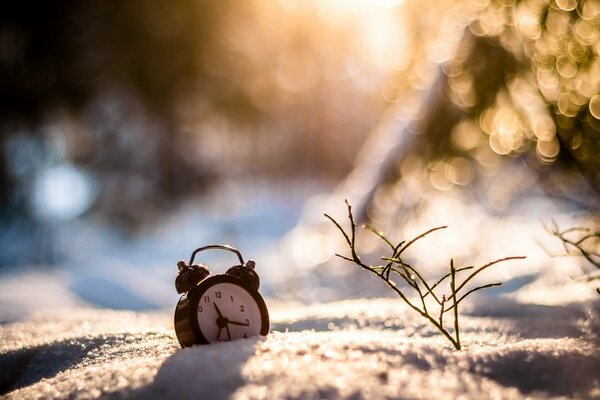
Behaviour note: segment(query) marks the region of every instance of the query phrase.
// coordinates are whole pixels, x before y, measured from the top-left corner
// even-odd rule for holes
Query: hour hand
[[[222,318],[223,317],[216,303],[213,303],[214,306],[217,312],[218,316]]]
[[[217,335],[217,340],[220,339],[221,332],[223,328],[225,328],[229,338],[228,340],[231,340],[231,337],[228,325],[229,322],[227,318],[222,316],[221,312],[216,303],[213,303],[218,315],[217,319],[216,320],[217,327],[219,328],[219,331]]]

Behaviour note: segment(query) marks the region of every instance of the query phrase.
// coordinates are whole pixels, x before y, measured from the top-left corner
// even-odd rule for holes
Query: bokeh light
[[[163,0],[151,8],[138,0],[72,6],[59,2],[49,9],[53,17],[42,20],[15,5],[0,24],[0,57],[8,72],[0,74],[6,99],[0,111],[2,149],[0,171],[3,217],[9,226],[28,225],[30,242],[56,243],[42,239],[50,223],[67,236],[85,224],[110,233],[101,237],[154,238],[157,229],[168,248],[154,258],[172,256],[176,246],[214,238],[256,246],[275,266],[286,256],[301,268],[299,282],[313,284],[316,278],[308,271],[330,261],[336,243],[322,227],[322,211],[332,212],[348,197],[362,219],[403,234],[418,231],[418,225],[455,212],[466,217],[470,201],[482,213],[506,213],[535,181],[551,195],[583,193],[581,181],[596,191],[600,186],[600,2],[589,0],[454,0],[446,2],[405,0],[276,0],[201,2],[186,0],[176,5]],[[280,271],[269,274],[280,284],[294,274]],[[376,250],[375,240],[367,239],[365,250]],[[315,297],[331,291],[314,289]]]

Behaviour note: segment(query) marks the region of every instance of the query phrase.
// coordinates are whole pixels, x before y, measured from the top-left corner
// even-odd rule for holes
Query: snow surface
[[[0,391],[9,399],[55,398],[216,399],[306,398],[347,399],[475,399],[600,398],[600,343],[598,339],[598,308],[589,312],[585,305],[545,306],[519,304],[511,299],[482,299],[471,304],[461,322],[464,351],[457,352],[438,334],[395,299],[353,300],[310,306],[270,303],[272,332],[266,337],[180,349],[174,335],[171,311],[141,313],[80,307],[34,313],[21,320],[0,325]]]
[[[581,274],[577,260],[551,257],[556,243],[543,229],[541,222],[553,218],[566,227],[573,222],[564,209],[537,198],[519,208],[511,206],[512,216],[496,215],[472,206],[458,195],[446,193],[446,198],[432,203],[400,236],[409,237],[439,223],[452,225],[444,235],[432,235],[416,253],[441,257],[426,270],[435,276],[451,257],[462,264],[489,261],[497,256],[527,255],[527,261],[503,265],[482,278],[485,282],[504,281],[501,287],[487,290],[465,305],[461,319],[463,351],[455,352],[444,338],[395,298],[346,300],[306,306],[291,301],[329,301],[343,298],[380,296],[390,293],[380,280],[347,263],[332,261],[333,253],[345,249],[334,227],[324,223],[323,211],[345,211],[342,198],[324,206],[322,197],[314,197],[303,218],[315,222],[325,230],[309,230],[303,222],[282,240],[282,236],[296,223],[299,206],[284,196],[278,200],[229,195],[224,197],[240,200],[237,208],[223,201],[211,201],[223,207],[202,212],[198,204],[182,209],[157,230],[131,241],[101,227],[77,222],[61,227],[58,253],[65,253],[64,262],[52,267],[44,265],[5,267],[0,273],[0,396],[10,399],[54,398],[215,399],[301,398],[354,399],[493,399],[600,398],[600,301],[594,290],[576,278]],[[196,245],[214,243],[235,243],[245,256],[257,260],[262,282],[261,290],[271,311],[271,332],[267,337],[180,349],[174,334],[172,319],[177,296],[173,289],[176,259],[185,258]],[[223,273],[232,260],[207,253],[205,261],[215,273]],[[2,249],[18,250],[14,242]]]

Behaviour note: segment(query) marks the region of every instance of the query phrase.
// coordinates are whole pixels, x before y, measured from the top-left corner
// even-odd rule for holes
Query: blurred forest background
[[[133,252],[152,252],[152,260],[135,257],[134,263],[163,263],[175,257],[184,258],[194,247],[214,241],[228,241],[251,253],[257,244],[274,243],[266,252],[282,246],[297,264],[313,266],[328,260],[334,249],[326,237],[336,234],[318,227],[324,211],[344,210],[343,197],[355,203],[361,217],[387,230],[408,224],[408,215],[420,215],[436,201],[453,197],[462,207],[504,217],[520,200],[534,196],[560,202],[560,211],[578,214],[571,222],[595,226],[600,188],[600,9],[599,0],[490,0],[416,1],[406,0],[242,1],[74,1],[60,0],[48,3],[4,2],[0,7],[0,265],[61,264],[73,258],[87,264],[87,252],[112,253],[114,243],[127,243]],[[535,217],[555,218],[537,201]],[[161,265],[164,277],[173,278],[173,270]],[[94,245],[100,238],[108,243],[104,248]]]
[[[402,34],[397,11],[386,5],[373,10],[374,18],[361,21],[359,8],[347,10],[335,2],[280,2],[184,1],[175,6],[170,2],[140,2],[98,1],[82,3],[63,1],[42,5],[9,1],[2,6],[0,41],[2,52],[1,158],[3,250],[0,264],[62,261],[56,246],[56,227],[82,216],[109,226],[127,237],[164,223],[164,217],[179,209],[184,201],[215,193],[215,207],[224,202],[234,210],[262,195],[261,187],[283,185],[274,191],[304,193],[316,184],[328,187],[347,172],[366,133],[372,128],[385,104],[378,90],[389,64],[383,45],[369,35],[390,35],[384,42],[395,48]],[[389,10],[388,26],[378,27],[379,17]]]

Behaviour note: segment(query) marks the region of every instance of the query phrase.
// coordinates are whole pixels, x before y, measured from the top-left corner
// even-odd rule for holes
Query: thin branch
[[[572,227],[567,229],[560,232],[559,233],[558,226],[555,221],[553,221],[555,228],[556,233],[566,234],[574,232],[589,232],[589,228],[583,227]]]
[[[394,272],[398,275],[411,287],[415,289],[416,289],[416,284],[414,280],[409,277],[407,271],[405,270],[403,271],[393,267],[388,267],[387,265],[385,266],[371,267],[375,270],[377,270],[381,269],[382,271],[378,274],[381,278],[385,280],[385,279],[390,280],[389,277],[389,272]],[[383,276],[384,271],[387,271],[387,276]]]
[[[441,305],[440,303],[439,323],[441,326],[443,323],[443,317],[444,313],[445,303],[447,300],[444,294],[442,297]]]
[[[574,243],[578,244],[576,245],[581,245],[581,244],[589,239],[593,239],[596,238],[596,240],[599,236],[599,232],[595,232],[584,236]]]
[[[561,231],[555,221],[551,221],[552,228],[544,227],[550,234],[558,238],[561,242],[566,254],[572,256],[581,256],[597,269],[600,269],[600,252],[594,251],[593,247],[600,247],[598,240],[600,237],[600,231],[585,227],[572,227]],[[583,274],[583,279],[592,275],[583,265],[579,265]],[[596,239],[594,243],[586,243],[591,239]],[[579,237],[573,233],[580,233]],[[600,289],[595,290],[600,294]]]
[[[600,260],[596,259],[600,257],[600,253],[587,249],[583,247],[584,243],[590,239],[600,239],[600,231],[591,231],[591,229],[584,227],[574,227],[567,229],[561,231],[555,221],[551,221],[554,229],[550,229],[545,226],[546,230],[551,234],[560,240],[567,254],[573,254],[571,249],[568,246],[573,248],[591,264],[600,269]],[[574,232],[589,232],[576,239],[570,239],[567,235]]]
[[[421,316],[428,320],[433,325],[450,341],[457,350],[461,350],[457,346],[455,339],[451,336],[447,330],[443,328],[442,324],[440,324],[428,314],[424,312],[417,307],[413,305],[399,289],[393,285],[391,285],[389,281],[386,281],[389,287],[400,296],[402,300],[414,310],[418,312]]]
[[[457,345],[457,349],[460,350],[461,348],[460,341],[458,313],[457,291],[455,281],[456,275],[456,271],[454,267],[453,258],[450,261],[450,269],[451,277],[450,286],[452,294],[454,311],[454,322],[455,336]]]
[[[409,286],[415,289],[418,289],[418,285],[415,280],[411,278],[406,269],[402,271],[395,268],[391,267],[387,270],[390,272],[394,272],[405,280]]]
[[[397,256],[401,255],[405,250],[417,241],[432,233],[438,230],[445,229],[449,226],[440,226],[433,228],[419,235],[408,242],[398,251],[398,255]]]
[[[431,294],[439,305],[441,303],[439,299],[432,289],[427,283],[427,282],[417,270],[411,266],[400,259],[390,259],[383,257],[381,257],[385,260],[388,260],[401,265],[405,268],[409,269],[412,272],[419,278],[424,285],[427,290],[427,293],[423,296],[424,298],[427,294]]]
[[[434,289],[446,279],[450,277],[451,273],[449,272],[441,278],[433,285],[431,287],[432,291]],[[456,273],[475,268],[473,267],[475,266],[466,266],[468,267],[464,267],[456,269]],[[427,296],[427,294],[424,295]]]
[[[600,257],[597,253],[584,249],[582,245],[581,246],[582,241],[574,242],[566,238],[561,234],[557,235],[566,247],[567,244],[576,248],[579,252],[581,256],[582,256],[589,262],[598,268],[600,268],[600,261],[593,259],[593,256]],[[566,250],[568,253],[569,251],[567,248]]]
[[[364,227],[362,228],[366,229],[370,231],[379,237],[387,244],[391,247],[392,251],[396,252],[396,246],[393,245],[391,241],[386,238],[382,233],[375,228],[369,225],[366,224],[362,226]]]
[[[499,286],[503,283],[490,283],[492,284],[488,284],[477,287],[470,290],[459,298],[456,302],[456,304],[460,304],[460,302],[473,292],[483,289],[493,287]],[[452,306],[447,309],[446,310],[445,312],[452,310],[454,306]]]
[[[402,241],[395,246],[394,246],[392,242],[388,239],[379,231],[375,228],[366,224],[362,227],[370,231],[376,235],[384,241],[392,250],[392,258],[396,257],[398,253],[398,249],[406,242]],[[381,276],[389,280],[389,276],[391,271],[392,264],[390,261],[383,269],[381,272]],[[415,288],[416,283],[409,283],[411,287]],[[407,278],[408,274],[405,270],[406,276],[402,276],[408,282]]]
[[[497,283],[492,283],[476,287],[470,290],[459,298],[457,301],[457,305],[459,303],[465,298],[472,293],[476,291],[488,288],[500,286],[503,284],[500,282],[495,282]]]
[[[354,262],[354,260],[348,257],[341,255],[337,253],[334,255],[336,256],[343,259],[347,261]]]
[[[348,236],[344,230],[336,220],[332,217],[326,213],[323,215],[330,220],[338,229],[342,234],[347,242],[350,247],[352,244],[349,237]]]
[[[507,257],[495,260],[484,265],[475,270],[472,274],[463,281],[456,290],[456,292],[460,291],[468,282],[481,272],[486,269],[496,264],[506,261],[513,260],[524,259],[527,257],[525,256],[513,256],[511,257]]]
[[[353,254],[355,255],[355,239],[356,225],[352,212],[352,208],[350,204],[346,198],[345,203],[347,205],[348,215],[351,225],[351,229],[352,233],[351,238],[352,242],[351,245]]]

